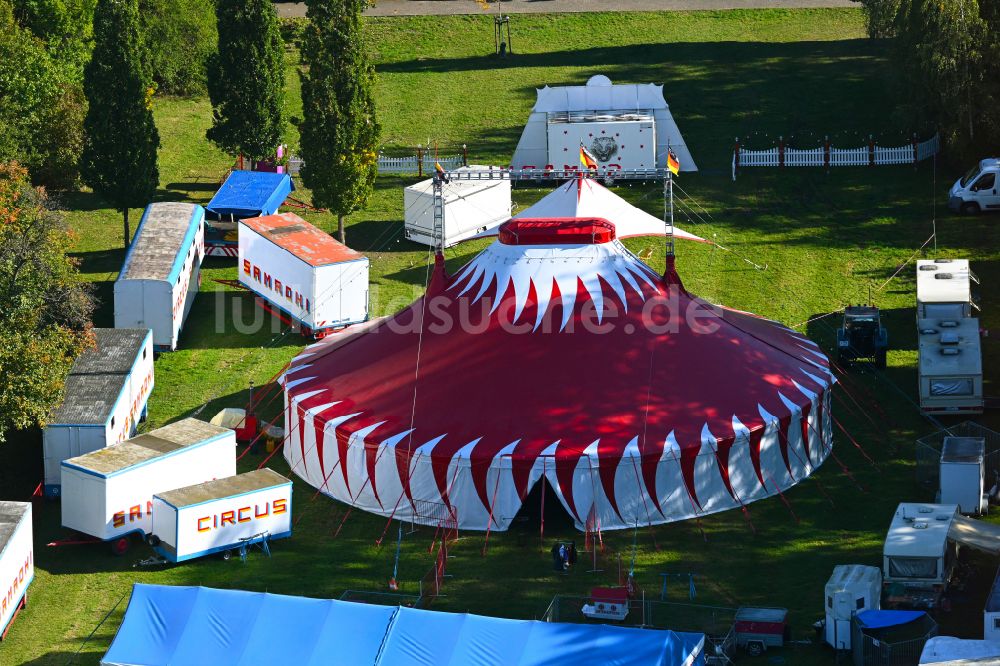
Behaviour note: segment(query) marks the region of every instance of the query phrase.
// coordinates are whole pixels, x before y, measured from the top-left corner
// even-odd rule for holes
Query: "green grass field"
[[[616,82],[659,82],[701,171],[682,177],[677,225],[721,243],[732,251],[679,242],[678,267],[688,289],[705,298],[798,325],[829,350],[837,318],[805,321],[873,295],[888,317],[892,345],[887,372],[853,371],[833,411],[878,463],[872,467],[838,431],[835,460],[786,495],[794,514],[777,498],[750,505],[751,529],[739,511],[639,531],[635,576],[648,595],[659,597],[659,572],[699,573],[697,602],[723,606],[755,604],[789,607],[796,639],[810,639],[810,624],[822,613],[822,586],[837,563],[878,564],[885,530],[898,501],[930,499],[913,484],[913,440],[933,429],[916,411],[913,267],[885,282],[929,238],[936,217],[938,255],[970,258],[986,286],[999,283],[997,218],[962,219],[946,214],[944,198],[961,165],[875,168],[747,170],[730,180],[732,139],[743,136],[748,147],[769,147],[779,134],[801,147],[817,146],[825,134],[844,147],[862,144],[869,133],[889,144],[905,143],[909,129],[898,123],[884,46],[864,39],[860,12],[850,10],[764,10],[649,14],[620,13],[516,16],[511,59],[493,59],[490,17],[371,19],[367,24],[379,75],[378,102],[387,148],[437,144],[446,153],[465,143],[475,163],[507,163],[540,86],[583,82],[590,74],[605,73]],[[0,647],[0,664],[96,664],[115,634],[132,582],[204,585],[336,598],[346,589],[386,590],[395,552],[391,544],[375,547],[387,521],[355,512],[344,522],[345,508],[296,483],[294,538],[275,544],[271,560],[256,556],[247,563],[207,559],[169,568],[132,568],[146,548],[113,559],[102,546],[44,547],[61,536],[58,504],[36,504],[37,573],[28,606]],[[265,383],[307,342],[265,318],[257,333],[240,333],[232,316],[248,324],[256,316],[251,299],[212,280],[237,277],[233,263],[210,259],[178,351],[158,358],[147,429],[193,414],[208,418],[223,406],[244,406],[248,382]],[[585,594],[593,585],[615,583],[618,555],[629,566],[633,534],[605,534],[604,573],[552,574],[547,552],[554,538],[582,538],[558,511],[548,511],[543,545],[536,512],[505,534],[492,534],[484,557],[482,534],[465,533],[453,550],[446,593],[435,608],[521,618],[541,617],[554,594]],[[371,257],[373,313],[385,315],[421,293],[428,251],[402,239],[402,187],[412,181],[385,175],[366,209],[350,217],[348,244]],[[206,100],[160,99],[155,109],[162,142],[160,199],[207,202],[231,162],[203,138],[211,113]],[[75,255],[102,302],[95,323],[112,324],[112,285],[123,257],[120,216],[89,192],[61,198],[77,236]],[[40,439],[35,432],[0,446],[0,498],[25,498],[40,478]],[[412,593],[433,560],[427,551],[433,532],[425,529],[405,537],[400,565],[402,591]],[[972,592],[965,606],[943,620],[950,631],[976,632],[981,600]],[[833,654],[815,646],[795,646],[780,653],[788,664],[833,663]],[[663,209],[659,191],[635,186],[618,192],[656,214]],[[289,51],[288,114],[301,115],[294,51]],[[446,252],[453,270],[483,247],[471,242]],[[995,322],[1000,303],[984,289],[982,315],[986,328]],[[522,207],[542,196],[543,190],[519,187],[514,198]],[[987,395],[998,352],[985,338]],[[306,219],[328,230],[336,224],[332,215],[308,213]],[[635,251],[662,246],[653,238],[628,241]],[[242,460],[244,470],[261,464],[263,453]],[[654,250],[651,264],[662,269],[662,254]],[[288,473],[279,454],[270,465]],[[686,601],[675,583],[671,600]],[[740,257],[768,267],[758,271]]]

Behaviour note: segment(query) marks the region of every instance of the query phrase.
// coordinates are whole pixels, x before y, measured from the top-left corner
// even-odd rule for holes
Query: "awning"
[[[993,555],[1000,556],[1000,525],[993,524],[959,515],[953,519],[949,532],[948,538],[954,542],[980,550]]]

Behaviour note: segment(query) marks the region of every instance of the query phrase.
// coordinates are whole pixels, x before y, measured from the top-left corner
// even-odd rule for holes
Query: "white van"
[[[954,184],[949,192],[949,200],[948,205],[951,210],[965,214],[977,214],[984,211],[993,210],[1000,210],[1000,158],[988,158],[981,161]]]

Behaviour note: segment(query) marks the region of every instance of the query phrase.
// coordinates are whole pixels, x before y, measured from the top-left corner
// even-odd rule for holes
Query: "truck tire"
[[[161,543],[161,539],[154,534],[148,534],[145,538],[146,543],[151,547],[156,547]]]
[[[961,205],[960,210],[961,214],[966,215],[978,215],[981,211],[980,207],[977,203],[973,202],[966,202]]]
[[[765,650],[764,644],[760,641],[754,640],[752,641],[748,641],[745,647],[747,654],[752,657],[758,657],[764,654]]]
[[[227,561],[231,559],[234,552],[230,549],[228,549],[223,551],[221,556],[223,560]]]

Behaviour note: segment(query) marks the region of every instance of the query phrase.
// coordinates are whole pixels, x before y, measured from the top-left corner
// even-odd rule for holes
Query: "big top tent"
[[[829,387],[835,382],[826,357],[813,342],[776,322],[702,301],[687,291],[672,266],[661,277],[616,239],[615,225],[603,219],[518,219],[504,224],[497,240],[454,275],[448,275],[439,256],[425,295],[400,313],[334,335],[309,347],[292,362],[284,377],[286,433],[282,452],[295,473],[328,496],[373,513],[428,524],[454,519],[460,528],[506,530],[532,487],[545,478],[579,529],[616,529],[675,521],[738,507],[787,489],[819,467],[832,449]]]

